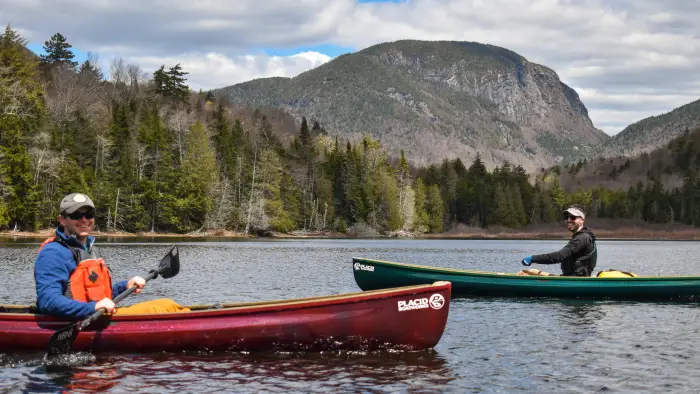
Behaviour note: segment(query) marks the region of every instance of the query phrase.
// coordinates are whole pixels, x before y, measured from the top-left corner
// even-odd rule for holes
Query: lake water
[[[43,392],[104,390],[110,392],[477,392],[489,393],[529,391],[553,392],[699,392],[700,388],[700,304],[696,302],[675,303],[671,302],[589,301],[541,299],[453,298],[447,326],[440,343],[430,351],[395,353],[272,353],[268,354],[212,353],[95,355],[94,359],[66,371],[53,372],[38,363],[42,354],[0,354],[0,392]],[[290,240],[215,242],[176,242],[181,256],[181,271],[175,278],[150,281],[142,294],[128,297],[125,304],[168,296],[182,304],[268,300],[307,297],[359,291],[353,279],[351,257],[364,257],[420,264],[504,272],[520,270],[522,256],[558,250],[567,241],[399,240]],[[699,274],[700,242],[608,241],[599,241],[599,270],[614,268],[648,275]],[[33,263],[38,242],[23,240],[0,244],[0,304],[27,304],[34,302]],[[101,243],[103,255],[107,256],[115,279],[123,279],[138,274],[145,276],[174,243],[132,242]],[[559,274],[558,266],[537,266]]]

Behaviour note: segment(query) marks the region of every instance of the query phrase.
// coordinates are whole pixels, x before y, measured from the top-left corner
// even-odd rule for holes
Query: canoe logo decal
[[[445,305],[445,300],[443,296],[436,293],[431,296],[430,299],[426,298],[419,298],[406,301],[402,300],[398,302],[398,309],[400,312],[405,311],[431,308],[436,309],[440,309]]]
[[[412,299],[414,300],[404,301],[405,300],[398,301],[398,311],[402,312],[403,311],[407,311],[412,310],[429,308],[429,299],[425,298]]]
[[[444,297],[440,294],[435,294],[431,295],[429,302],[430,306],[434,309],[440,309],[444,306],[445,302],[445,301]]]
[[[354,265],[354,269],[358,271],[367,271],[374,272],[374,266],[367,265],[361,264],[356,262]]]

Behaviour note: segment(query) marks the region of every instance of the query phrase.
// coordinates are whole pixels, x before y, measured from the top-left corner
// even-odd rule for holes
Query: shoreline
[[[467,231],[455,231],[437,234],[425,234],[400,231],[385,235],[366,236],[333,232],[296,231],[289,233],[273,233],[263,236],[220,230],[184,234],[141,232],[134,233],[122,232],[102,232],[96,231],[91,234],[98,238],[157,238],[226,239],[442,239],[465,240],[565,240],[571,237],[567,230],[555,229],[540,229],[503,230],[491,231],[484,229],[463,229]],[[593,230],[598,240],[602,240],[695,241],[700,240],[700,228],[664,229],[630,227],[611,230],[605,229]],[[45,238],[52,236],[55,228],[29,232],[0,231],[0,239]]]

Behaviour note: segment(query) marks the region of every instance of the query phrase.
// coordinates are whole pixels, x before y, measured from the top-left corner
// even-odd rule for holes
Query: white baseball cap
[[[585,219],[585,213],[581,209],[571,206],[562,212],[565,217],[569,215],[580,217]]]

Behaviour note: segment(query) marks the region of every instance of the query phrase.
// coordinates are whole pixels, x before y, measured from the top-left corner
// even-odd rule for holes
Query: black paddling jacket
[[[560,251],[532,256],[532,263],[545,264],[554,264],[561,263],[562,276],[581,276],[590,277],[596,265],[597,258],[596,237],[588,227],[582,227],[579,231],[573,234],[571,240]]]

